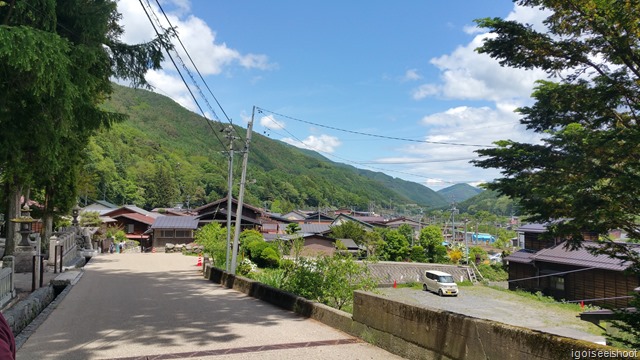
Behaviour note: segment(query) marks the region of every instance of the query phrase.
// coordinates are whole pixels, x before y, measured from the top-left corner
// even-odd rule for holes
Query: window
[[[176,230],[175,233],[175,237],[178,238],[187,238],[191,237],[191,231],[189,230]]]
[[[130,234],[134,232],[134,224],[127,224],[127,228],[126,232]]]
[[[550,282],[553,289],[560,290],[564,290],[565,288],[564,279],[565,281],[564,277],[558,276],[551,276]]]
[[[160,237],[165,238],[173,238],[174,236],[174,230],[160,230]]]

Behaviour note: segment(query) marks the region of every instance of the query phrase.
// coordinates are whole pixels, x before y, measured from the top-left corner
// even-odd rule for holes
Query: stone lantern
[[[72,209],[72,216],[73,218],[72,225],[76,227],[79,225],[78,218],[81,208],[80,208],[77,203]]]
[[[14,253],[15,261],[15,270],[17,273],[28,272],[32,272],[33,262],[33,257],[36,253],[35,249],[29,242],[29,236],[32,232],[32,225],[35,220],[30,215],[31,210],[26,204],[21,211],[21,216],[10,220],[10,221],[19,225],[18,235],[16,233],[16,239],[20,242],[16,245]]]

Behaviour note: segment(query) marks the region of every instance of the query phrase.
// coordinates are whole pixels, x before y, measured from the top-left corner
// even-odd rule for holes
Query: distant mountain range
[[[462,202],[475,196],[483,192],[483,190],[472,186],[468,184],[455,184],[455,185],[436,191],[440,195],[449,203],[457,203]]]
[[[193,207],[227,195],[227,155],[228,144],[223,130],[230,125],[207,120],[187,110],[167,97],[148,91],[114,85],[114,95],[104,105],[105,109],[128,114],[128,119],[95,136],[86,152],[86,164],[83,175],[86,180],[81,186],[81,195],[105,199],[117,204],[132,203],[145,208],[164,207],[187,202]],[[250,181],[247,188],[246,201],[254,206],[267,207],[276,212],[299,208],[348,207],[360,210],[387,208],[394,206],[416,206],[428,209],[445,207],[453,201],[462,201],[483,191],[466,184],[458,184],[436,192],[423,185],[392,177],[380,172],[369,171],[334,162],[315,152],[300,149],[254,132],[250,147],[247,177]],[[235,163],[235,194],[240,172],[241,154],[236,152]],[[234,132],[244,138],[246,129],[234,126]],[[235,148],[242,149],[241,143],[237,140]]]

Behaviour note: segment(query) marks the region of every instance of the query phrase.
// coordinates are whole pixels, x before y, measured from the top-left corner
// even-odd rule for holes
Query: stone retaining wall
[[[425,308],[390,300],[372,293],[356,291],[354,295],[354,307],[352,315],[257,282],[249,279],[227,273],[222,270],[205,266],[204,276],[211,281],[244,293],[283,308],[314,319],[371,343],[390,352],[409,359],[499,359],[540,360],[570,359],[573,351],[615,351],[616,349],[583,341],[571,339],[487,320],[474,318],[441,310]]]
[[[33,292],[24,300],[20,301],[3,313],[3,315],[12,329],[14,334],[18,334],[27,326],[52,302],[55,297],[54,287],[51,285],[40,288]]]

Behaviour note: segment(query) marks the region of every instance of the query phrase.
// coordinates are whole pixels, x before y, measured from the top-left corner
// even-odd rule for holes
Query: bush
[[[246,248],[248,257],[255,262],[257,261],[260,256],[263,250],[270,246],[270,245],[263,240],[255,240],[251,242],[246,246]]]
[[[503,268],[501,264],[479,264],[478,269],[484,278],[489,281],[508,281],[508,272]]]
[[[242,276],[248,276],[251,272],[255,270],[256,266],[255,264],[250,261],[250,260],[245,258],[237,265],[236,269],[236,273]]]
[[[427,259],[425,249],[421,246],[414,246],[413,248],[412,246],[410,257],[411,261],[418,262],[427,262]]]
[[[280,261],[280,257],[275,249],[271,247],[266,247],[261,253],[259,257],[255,260],[257,265],[266,268],[278,268]]]

